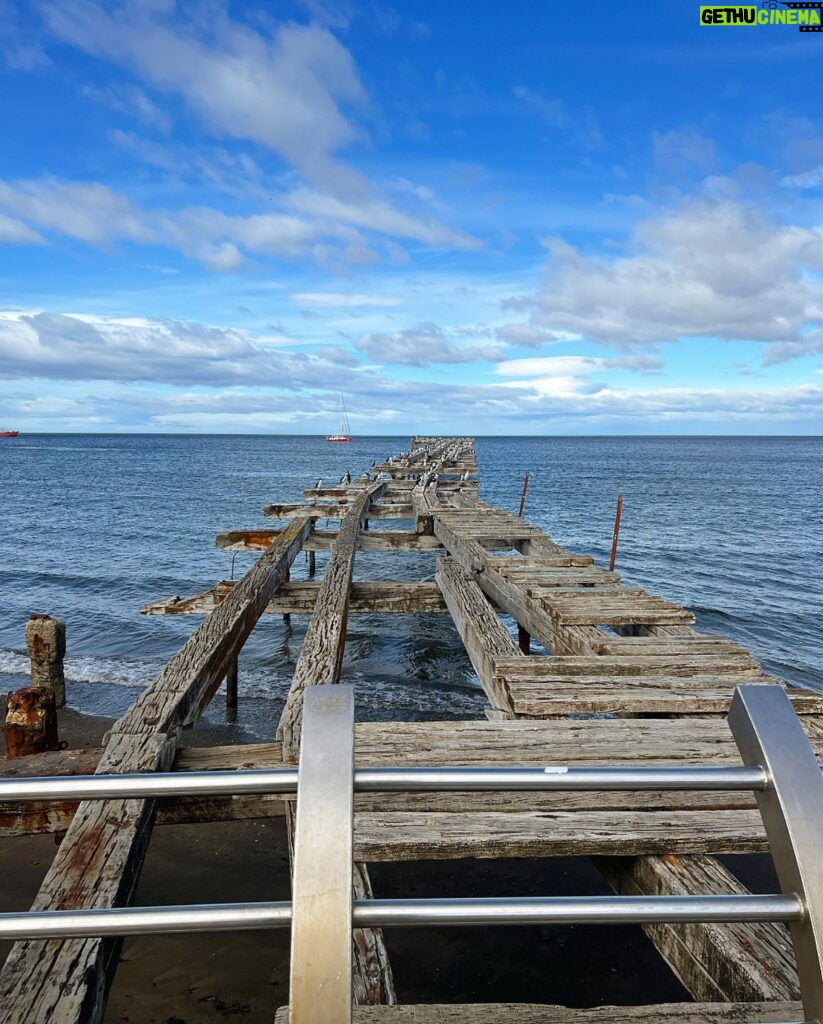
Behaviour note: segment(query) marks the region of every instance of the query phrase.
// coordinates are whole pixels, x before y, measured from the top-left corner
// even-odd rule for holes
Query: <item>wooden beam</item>
[[[175,755],[177,727],[194,719],[224,678],[229,663],[236,655],[296,555],[311,526],[309,519],[298,520],[257,562],[222,606],[201,624],[146,691],[115,725],[97,768],[98,774],[168,770]],[[71,909],[128,905],[139,877],[156,812],[156,801],[91,801],[80,804],[31,909],[38,910]],[[0,1003],[4,1008],[4,1024],[97,1024],[103,1016],[109,983],[116,966],[121,940],[88,939],[59,942],[17,942],[0,973]]]
[[[304,640],[278,727],[277,736],[283,743],[286,758],[297,757],[302,716],[302,697],[304,689],[310,685],[334,684],[339,681],[345,645],[351,586],[358,536],[364,519],[372,514],[374,500],[382,494],[388,484],[382,480],[364,491],[352,504],[340,527],[338,541],[327,565],[323,581],[320,585],[312,617]]]
[[[263,512],[266,517],[280,519],[311,517],[315,519],[343,519],[357,498],[350,502],[322,503],[312,504],[290,503],[278,503],[265,506]],[[368,517],[378,519],[413,519],[413,510],[410,503],[384,502],[372,505]],[[385,480],[381,485],[386,486]]]
[[[690,1003],[632,1006],[600,1006],[582,1009],[561,1006],[518,1003],[490,1004],[407,1005],[395,1007],[354,1007],[352,1024],[514,1024],[645,1024],[765,1024],[801,1020],[803,1014],[800,1002],[773,1003]],[[289,1009],[285,1007],[277,1011],[274,1024],[289,1024]]]
[[[494,709],[510,715],[512,709],[510,700],[504,687],[500,686],[495,669],[495,659],[499,657],[514,658],[523,657],[515,641],[505,627],[479,587],[465,572],[455,559],[442,557],[437,560],[436,580],[455,625],[474,668],[480,679],[490,703]]]
[[[443,551],[442,546],[436,537],[419,535],[412,531],[386,531],[359,533],[357,545],[358,550],[369,551]],[[217,533],[216,546],[223,549],[237,551],[265,549],[282,531],[278,530],[247,530]],[[310,552],[333,550],[337,542],[339,532],[313,530],[304,544],[304,549]]]
[[[354,502],[342,521],[335,546],[327,565],[276,734],[283,744],[283,759],[294,763],[298,760],[304,689],[310,685],[339,683],[345,646],[352,576],[358,539],[364,520],[372,514],[373,503],[385,490],[388,482],[380,481],[365,490]],[[396,1002],[391,966],[381,931],[377,929],[355,929],[352,936],[354,963],[354,996],[357,1003]],[[373,895],[366,864],[355,863],[353,889],[355,899],[370,899]],[[294,836],[293,801],[286,804],[290,843]]]
[[[352,583],[349,612],[356,614],[440,613],[447,611],[437,583],[397,581],[364,581]],[[209,614],[221,603],[236,585],[236,581],[222,581],[214,587],[187,598],[174,597],[150,603],[141,608],[141,615]],[[291,582],[282,584],[265,609],[264,614],[313,614],[322,583],[317,582]]]

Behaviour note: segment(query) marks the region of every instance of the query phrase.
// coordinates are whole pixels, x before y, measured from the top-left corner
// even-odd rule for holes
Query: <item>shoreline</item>
[[[596,991],[601,1005],[691,1001],[639,927],[598,928],[569,927],[394,929],[385,933],[400,1003],[524,1002],[587,1006]],[[289,931],[270,931],[135,937],[125,941],[104,1020],[111,1024],[203,1024],[222,1018],[270,1024],[276,1009],[288,1002]],[[289,861],[283,817],[264,820],[157,826],[153,834],[133,905],[271,900],[290,899]],[[467,860],[373,864],[369,868],[376,894],[383,898],[515,895],[606,894],[610,891],[588,857],[489,861]],[[54,856],[53,835],[10,838],[0,843],[0,907],[7,911],[27,911]],[[114,719],[60,710],[61,737],[73,749],[98,745]],[[184,733],[184,746],[237,742],[237,732],[212,726],[196,726]],[[735,867],[754,891],[770,884],[767,857],[745,857]],[[4,959],[11,944],[0,944],[0,958]]]

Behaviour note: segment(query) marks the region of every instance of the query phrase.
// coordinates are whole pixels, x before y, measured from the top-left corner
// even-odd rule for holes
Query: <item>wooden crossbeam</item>
[[[386,531],[361,532],[357,537],[357,550],[390,552],[395,551],[416,551],[442,550],[442,544],[434,537],[421,536],[412,531]],[[218,533],[216,537],[216,547],[233,551],[265,549],[282,530],[258,530],[230,531]],[[313,530],[304,544],[304,549],[308,551],[332,551],[337,542],[339,532]]]
[[[353,614],[441,613],[447,609],[436,583],[397,581],[352,582],[349,611]],[[210,614],[231,592],[238,583],[229,580],[191,596],[183,598],[176,596],[149,603],[140,609],[142,615]],[[313,614],[322,584],[316,582],[291,582],[282,584],[265,609],[264,614]]]

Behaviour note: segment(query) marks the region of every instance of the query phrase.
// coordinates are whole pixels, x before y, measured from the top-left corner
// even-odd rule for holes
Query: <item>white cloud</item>
[[[599,358],[579,356],[551,356],[509,360],[503,361],[496,366],[495,371],[498,375],[508,376],[541,377],[569,377],[584,376],[602,367],[605,361]]]
[[[300,305],[331,309],[340,309],[370,307],[396,307],[402,305],[404,300],[398,296],[375,294],[328,292],[302,292],[292,296],[293,301]]]
[[[148,243],[154,240],[154,234],[142,215],[129,200],[101,184],[62,182],[52,178],[36,181],[0,182],[0,209],[46,230],[55,230],[76,239],[93,244],[119,239]]]
[[[118,83],[114,83],[102,88],[88,85],[83,87],[82,94],[93,101],[116,111],[136,116],[139,121],[166,134],[171,131],[172,123],[170,116],[153,102],[144,91],[133,85]]]
[[[15,244],[43,244],[44,240],[41,235],[34,231],[20,220],[0,213],[0,243]]]
[[[464,363],[500,359],[503,353],[499,346],[491,345],[461,347],[454,344],[440,327],[433,323],[422,323],[415,328],[389,333],[367,333],[355,342],[355,348],[366,353],[372,361],[377,363],[424,367],[433,364]]]
[[[769,342],[774,346],[792,343],[794,354],[813,342],[803,336],[807,324],[823,320],[823,230],[771,222],[755,209],[735,201],[700,198],[640,221],[623,255],[587,255],[558,238],[547,241],[550,258],[544,291],[530,300],[519,300],[519,306],[537,305],[529,323],[549,331],[569,331],[605,344],[633,348],[689,337],[712,337]],[[786,352],[786,348],[773,348],[772,353]]]
[[[356,174],[335,160],[334,154],[360,137],[361,133],[342,111],[343,104],[363,104],[367,97],[350,52],[325,28],[288,23],[260,33],[230,18],[220,4],[210,4],[184,17],[175,17],[174,5],[128,0],[117,8],[87,0],[63,0],[43,7],[48,27],[58,38],[87,52],[132,68],[157,90],[178,94],[217,136],[254,141],[272,149],[309,179],[326,187],[357,188],[363,185]]]
[[[336,388],[348,378],[342,358],[316,357],[264,346],[267,339],[242,331],[177,320],[153,318],[118,318],[76,314],[0,312],[0,378],[47,378],[61,380],[143,381],[181,385],[197,384],[218,387],[250,385],[301,389],[305,386]]]
[[[577,333],[566,331],[555,331],[526,323],[519,324],[507,324],[496,328],[496,334],[500,340],[511,345],[527,348],[540,348],[544,345],[552,342],[580,340],[581,336]]]

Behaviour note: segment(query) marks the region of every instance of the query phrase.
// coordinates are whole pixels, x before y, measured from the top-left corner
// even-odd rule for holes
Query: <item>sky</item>
[[[823,36],[789,25],[703,26],[693,0],[535,2],[332,0],[254,3],[219,0],[0,0],[0,430],[104,432],[325,433],[336,430],[342,392],[354,434],[821,434],[823,415]]]

